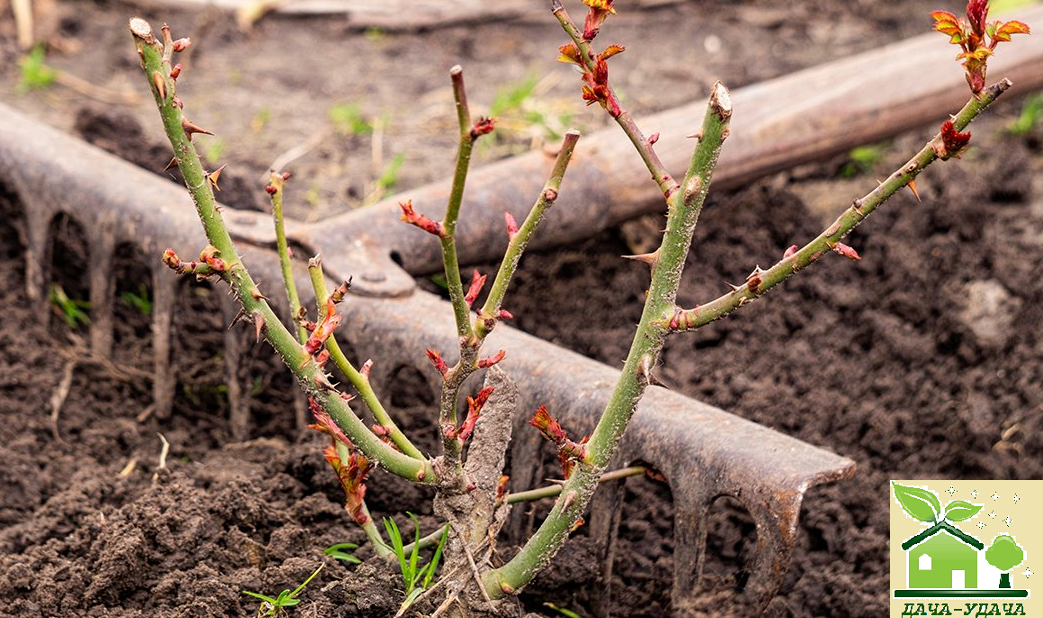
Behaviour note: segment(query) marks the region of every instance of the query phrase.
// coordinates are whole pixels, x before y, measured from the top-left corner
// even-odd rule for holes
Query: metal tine
[[[709,507],[713,500],[712,493],[702,475],[682,475],[668,477],[674,499],[675,514],[674,527],[674,577],[672,593],[673,605],[677,608],[684,608],[696,595],[705,564]]]
[[[224,350],[224,359],[229,410],[229,422],[233,439],[242,441],[250,438],[250,415],[249,404],[245,395],[241,377],[244,346],[244,338],[243,327],[232,323],[238,319],[240,307],[236,299],[220,286],[215,286],[215,293],[219,295],[223,322],[227,327],[223,332]]]
[[[90,345],[93,353],[104,358],[111,357],[113,341],[115,286],[116,282],[113,268],[116,244],[112,221],[116,213],[110,212],[96,218],[85,218],[83,223],[87,233],[90,259],[87,266],[89,272],[90,330]]]
[[[155,415],[162,420],[170,417],[176,386],[176,379],[172,364],[172,337],[173,317],[176,303],[177,289],[181,285],[178,279],[172,275],[169,269],[157,261],[151,270],[153,302],[151,329],[153,339],[152,346],[154,370],[153,375],[153,401]]]
[[[32,302],[43,303],[47,301],[47,282],[50,276],[50,245],[49,241],[50,211],[40,200],[32,200],[25,191],[19,191],[19,197],[25,206],[26,233],[27,237],[26,276],[27,295]],[[41,316],[44,321],[49,320],[50,312],[45,310]]]
[[[801,504],[804,496],[804,490],[789,492],[778,492],[770,496],[762,494],[754,496],[744,495],[744,502],[755,522],[757,531],[758,547],[749,579],[741,596],[746,600],[747,606],[756,608],[761,612],[778,592],[784,580],[795,546]]]
[[[589,534],[591,538],[600,539],[599,551],[602,567],[601,590],[595,599],[595,613],[602,618],[610,618],[612,607],[611,586],[614,568],[619,529],[623,513],[627,479],[605,483],[600,486],[591,503],[590,507]],[[629,464],[617,454],[609,466],[610,470],[624,467]]]

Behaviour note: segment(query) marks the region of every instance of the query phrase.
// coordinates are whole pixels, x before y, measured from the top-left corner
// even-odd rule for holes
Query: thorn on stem
[[[182,115],[181,121],[182,127],[188,138],[191,141],[193,134],[198,133],[209,135],[213,135],[213,133],[196,125],[183,116]]]
[[[154,71],[152,75],[152,81],[161,101],[165,102],[167,97],[166,83],[159,71]]]
[[[656,249],[654,252],[634,255],[623,255],[622,257],[626,259],[642,262],[654,269],[659,260],[659,249]]]
[[[261,335],[263,329],[265,325],[265,319],[263,315],[260,311],[255,310],[253,313],[254,324],[255,330],[255,343],[259,342]]]
[[[501,319],[513,319],[514,315],[505,309],[501,309],[498,313],[497,317]]]
[[[218,183],[222,172],[227,166],[227,164],[225,164],[220,167],[214,171],[207,175],[208,182],[212,187],[215,191],[221,191]]]
[[[916,187],[915,180],[910,180],[907,185],[910,191],[912,192],[918,203],[923,203],[919,195]]]

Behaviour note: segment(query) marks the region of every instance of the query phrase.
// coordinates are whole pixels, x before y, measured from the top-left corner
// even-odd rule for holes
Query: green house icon
[[[976,539],[943,520],[905,541],[901,547],[908,552],[908,588],[954,589],[977,588],[977,579],[978,551],[984,549],[984,545]]]

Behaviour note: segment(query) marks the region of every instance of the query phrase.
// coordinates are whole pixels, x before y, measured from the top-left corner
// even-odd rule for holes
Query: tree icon
[[[1009,571],[1019,565],[1024,559],[1024,551],[1017,544],[1014,538],[1009,535],[1004,534],[996,537],[991,546],[985,551],[986,562],[1004,572],[1002,573],[999,588],[1011,588]]]

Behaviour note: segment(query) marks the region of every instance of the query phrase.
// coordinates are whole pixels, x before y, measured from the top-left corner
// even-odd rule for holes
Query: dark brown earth
[[[1038,478],[1043,475],[1043,347],[1039,342],[1043,313],[1043,159],[1040,128],[1021,138],[1002,132],[1019,107],[1009,102],[974,127],[974,148],[961,160],[935,165],[920,180],[921,205],[906,193],[881,209],[851,238],[863,261],[827,259],[738,315],[667,344],[661,378],[673,389],[856,460],[860,472],[853,481],[809,492],[797,552],[783,591],[766,612],[772,616],[876,616],[886,612],[889,478]],[[3,616],[215,616],[251,614],[258,605],[240,591],[275,593],[303,581],[321,562],[323,547],[364,538],[343,513],[340,490],[320,454],[321,438],[295,432],[288,378],[262,347],[248,370],[255,380],[253,441],[233,443],[226,413],[217,290],[193,285],[183,292],[177,370],[179,389],[173,419],[134,418],[149,406],[149,380],[136,367],[149,367],[148,316],[120,302],[115,358],[110,363],[82,356],[84,328],[73,330],[25,297],[19,205],[4,193],[0,205],[0,409],[0,591]],[[931,3],[832,3],[816,0],[782,11],[770,3],[742,2],[737,19],[724,2],[695,2],[618,18],[612,36],[626,42],[636,71],[622,86],[641,112],[681,103],[722,74],[738,85],[924,30],[923,12]],[[443,176],[452,147],[436,137],[451,111],[417,118],[400,99],[425,91],[442,106],[445,92],[430,74],[426,50],[437,49],[437,61],[471,60],[474,100],[490,100],[505,73],[515,80],[557,44],[558,34],[544,20],[372,38],[321,20],[267,20],[252,35],[237,34],[210,15],[180,14],[165,20],[206,26],[209,43],[196,58],[200,92],[235,60],[261,63],[243,50],[290,48],[317,32],[341,37],[353,53],[376,55],[395,77],[362,77],[374,113],[398,98],[386,136],[389,152],[409,152],[400,182],[405,186]],[[773,177],[713,199],[700,224],[681,295],[686,304],[705,300],[819,231],[829,208],[842,207],[905,159],[926,138],[927,130],[895,139],[871,171],[849,180],[837,177],[843,158]],[[561,250],[525,257],[510,304],[520,328],[615,366],[624,357],[648,275],[641,265],[619,260],[660,224],[653,216]],[[672,543],[670,492],[661,484],[630,480],[613,591],[615,616],[659,616],[669,611]],[[328,98],[298,96],[301,112],[286,131],[250,135],[228,109],[257,94],[231,85],[232,104],[213,94],[196,98],[195,109],[221,123],[234,173],[224,200],[241,207],[260,206],[251,183],[276,155],[324,126],[332,87],[296,79],[288,88]],[[110,109],[50,91],[6,99],[154,170],[163,166],[165,153],[147,108]],[[366,188],[369,138],[326,139],[293,171],[318,183],[342,175],[319,192],[320,205],[298,216],[326,216]],[[521,601],[526,609],[552,614],[545,601],[589,616],[598,593],[593,544],[581,530],[554,566]],[[713,515],[705,610],[744,582],[743,566],[753,551],[752,527],[738,503],[721,501]],[[299,615],[388,616],[399,601],[358,585],[362,577],[331,559],[305,592]],[[125,6],[92,6],[89,18],[71,11],[64,37],[100,47],[106,57],[126,57]],[[367,496],[376,517],[416,512],[426,533],[436,525],[423,491],[378,474]],[[695,45],[668,56],[665,40],[648,34],[676,23],[697,23],[702,14],[723,40],[761,41],[715,57]],[[73,299],[87,295],[77,264],[86,259],[75,223],[56,224],[55,279]],[[401,391],[390,401],[406,428],[430,437],[430,394]],[[119,291],[136,291],[145,280],[144,257],[125,250],[118,266]],[[79,358],[56,427],[50,421],[53,397],[69,358]],[[530,138],[515,134],[482,155],[490,159],[527,146]],[[684,77],[693,83],[644,97],[648,80]],[[503,55],[502,67],[482,62],[483,40]],[[166,469],[158,470],[159,432],[172,444]],[[549,94],[576,100],[569,78]],[[69,54],[54,61],[71,70],[86,64]],[[120,67],[109,84],[117,88],[134,67]],[[0,68],[0,84],[14,84],[13,70]],[[601,317],[597,330],[584,325],[592,309]],[[272,118],[289,104],[273,96]],[[412,152],[420,143],[431,160]]]

